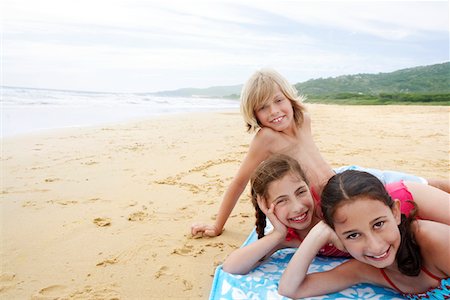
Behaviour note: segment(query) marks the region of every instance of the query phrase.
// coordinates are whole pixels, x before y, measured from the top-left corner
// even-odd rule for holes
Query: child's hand
[[[191,232],[192,236],[197,237],[201,237],[205,236],[210,237],[215,237],[221,234],[223,230],[218,230],[215,225],[211,225],[199,223],[195,223],[191,225]]]
[[[258,205],[263,213],[266,215],[272,224],[274,228],[274,232],[278,232],[284,240],[285,236],[286,237],[287,233],[287,229],[286,225],[283,224],[274,213],[275,209],[275,205],[273,202],[270,206],[270,208],[267,207],[265,199],[257,195],[257,201]]]
[[[331,243],[338,249],[345,252],[348,252],[345,247],[341,241],[338,237],[335,231],[332,229],[327,225],[330,229],[331,230],[330,237],[330,243]]]
[[[318,234],[325,237],[323,238],[329,243],[333,244],[339,250],[347,252],[347,251],[342,243],[333,229],[322,220],[314,226],[310,233],[315,232],[314,234]]]

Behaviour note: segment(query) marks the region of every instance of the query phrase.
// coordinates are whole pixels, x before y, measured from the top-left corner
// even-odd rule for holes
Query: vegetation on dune
[[[372,95],[348,93],[338,93],[340,94],[321,96],[315,96],[307,99],[308,103],[340,104],[369,105],[403,104],[408,105],[418,104],[423,105],[441,105],[450,106],[450,93],[446,94],[424,94],[408,93],[410,94],[402,93],[381,93],[377,95]]]
[[[321,103],[371,105],[398,104],[444,105],[450,105],[450,62],[447,63],[411,68],[388,73],[347,75],[334,78],[320,79],[310,80],[303,83],[297,83],[295,86],[300,92],[308,97],[308,102],[313,103]]]
[[[347,75],[330,78],[313,79],[293,85],[299,92],[307,97],[309,103],[349,104],[368,105],[405,104],[436,105],[450,105],[450,62],[404,69],[388,73]],[[154,94],[160,96],[200,97],[238,99],[243,85],[235,85],[233,86],[220,86],[203,89],[197,89],[193,88],[159,92]]]

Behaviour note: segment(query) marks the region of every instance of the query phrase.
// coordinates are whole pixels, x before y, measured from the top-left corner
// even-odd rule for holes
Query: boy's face
[[[341,241],[347,250],[355,259],[378,268],[385,268],[393,264],[399,247],[401,238],[398,226],[401,220],[400,215],[399,203],[396,202],[393,209],[390,208],[381,201],[368,198],[364,198],[349,202],[344,204],[337,209],[334,215],[334,221],[335,231]]]
[[[304,230],[309,228],[313,220],[315,206],[309,189],[306,183],[297,176],[291,173],[288,173],[280,179],[272,182],[269,184],[266,200],[267,207],[270,207],[273,202],[275,206],[274,213],[281,222],[288,227],[300,230]]]
[[[257,107],[255,110],[255,115],[262,127],[268,127],[276,131],[281,131],[285,130],[291,126],[294,122],[294,114],[292,105],[290,101],[281,91],[277,84],[275,85],[273,94],[266,102],[262,107]]]

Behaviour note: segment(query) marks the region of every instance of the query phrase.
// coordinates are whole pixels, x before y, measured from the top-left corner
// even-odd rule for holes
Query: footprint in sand
[[[104,227],[112,225],[111,224],[111,219],[109,218],[95,218],[93,221],[93,223],[100,227]]]
[[[28,200],[30,201],[25,201],[22,205],[22,207],[29,207],[38,208],[38,205],[36,201],[34,201]]]
[[[190,256],[197,257],[197,255],[199,255],[205,252],[205,251],[203,248],[197,249],[192,245],[190,244],[186,244],[182,246],[184,247],[174,249],[171,254],[176,254],[184,256]]]
[[[211,242],[204,245],[207,247],[209,247],[218,248],[222,250],[223,250],[225,246],[223,242]]]
[[[182,279],[180,278],[182,281],[184,287],[183,290],[184,291],[192,290],[193,288],[193,284],[189,281],[185,279]]]
[[[185,279],[178,275],[175,275],[174,277],[174,281],[182,284],[182,287],[183,291],[193,290],[193,283]],[[172,276],[173,278],[173,274],[169,272],[166,271],[168,271],[168,267],[167,266],[163,266],[159,268],[159,269],[154,275],[155,279],[157,279],[163,276],[167,275],[168,276]]]
[[[155,272],[154,276],[156,279],[164,275],[170,275],[172,274],[167,272],[168,268],[167,266],[162,266],[162,268],[161,266],[157,272]]]
[[[104,267],[108,265],[112,265],[118,263],[118,258],[114,258],[110,259],[107,259],[96,264],[96,266],[102,266]]]
[[[103,202],[110,202],[106,200],[103,200],[101,198],[97,197],[92,197],[94,198],[90,198],[87,200],[83,201],[83,203],[95,203],[102,200]]]
[[[86,162],[82,162],[83,165],[89,165],[87,166],[98,164],[98,162],[91,160],[90,160]]]
[[[90,286],[88,285],[75,290],[69,290],[68,287],[61,285],[52,285],[44,288],[31,297],[32,300],[42,300],[65,299],[103,299],[116,300],[120,299],[120,294],[114,289],[118,284],[102,284],[104,285]]]
[[[33,300],[43,300],[58,299],[62,296],[67,293],[67,287],[62,285],[51,285],[40,290],[30,298]]]
[[[143,221],[147,219],[148,219],[148,213],[146,212],[141,211],[137,211],[129,215],[128,218],[129,221]]]
[[[64,206],[77,204],[79,202],[76,200],[49,200],[45,202],[47,203],[54,204],[58,204]]]
[[[117,300],[121,299],[119,292],[115,290],[118,284],[103,284],[99,285],[93,286],[88,285],[74,291],[66,298],[73,299],[100,299]]]
[[[15,280],[15,276],[17,275],[10,273],[4,273],[0,275],[0,292],[6,291],[6,290],[15,286],[16,285]]]

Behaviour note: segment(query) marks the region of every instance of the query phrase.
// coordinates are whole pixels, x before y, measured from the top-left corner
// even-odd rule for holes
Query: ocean
[[[236,110],[239,106],[239,101],[233,100],[214,98],[157,97],[149,93],[111,93],[53,90],[15,87],[1,87],[1,101],[0,105],[1,117],[1,137],[8,137],[26,133],[31,133],[44,130],[74,127],[90,126],[123,122],[168,114],[195,112]]]

